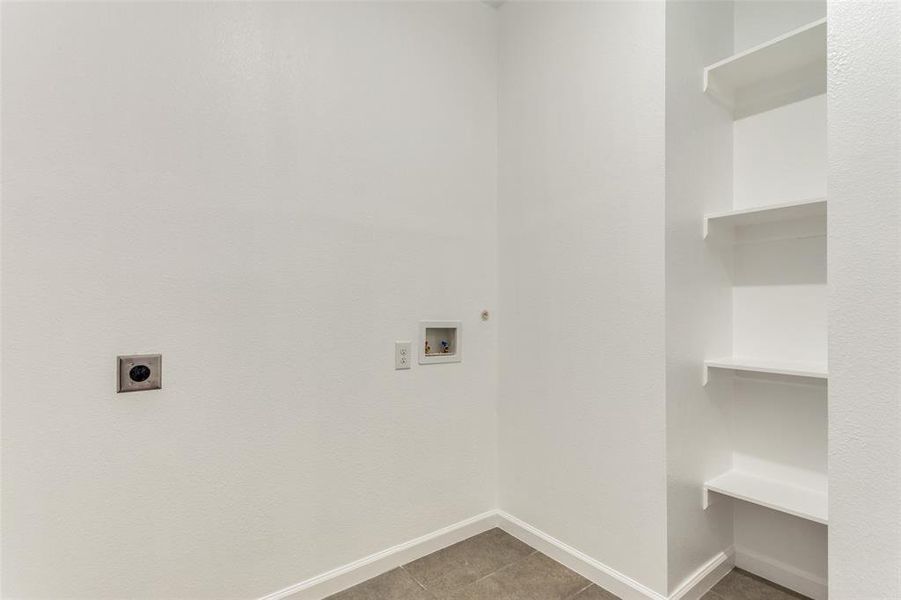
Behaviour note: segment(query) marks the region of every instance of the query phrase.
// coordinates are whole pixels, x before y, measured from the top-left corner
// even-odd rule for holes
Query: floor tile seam
[[[406,564],[400,566],[400,569],[408,575],[418,586],[424,590],[428,591],[428,588],[421,582],[407,569]]]
[[[505,570],[524,561],[539,552],[537,549],[532,548],[532,550],[530,553],[512,561],[496,569],[492,572],[480,578],[480,580]]]
[[[492,572],[487,574],[479,579],[480,580],[508,569],[515,565],[516,565],[537,553],[539,550],[533,549],[530,553],[512,561],[496,569]]]
[[[591,587],[595,584],[589,580],[587,584],[573,594],[564,599],[565,600],[572,600],[578,596],[580,594]]]
[[[454,593],[475,585],[480,582],[501,572],[515,565],[538,552],[534,547],[530,553],[520,558],[502,566],[495,570],[482,576],[475,580],[450,591]]]

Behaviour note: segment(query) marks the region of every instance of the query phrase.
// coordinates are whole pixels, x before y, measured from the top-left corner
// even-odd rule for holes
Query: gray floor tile
[[[573,600],[620,600],[619,597],[595,585],[592,585],[573,597]]]
[[[325,600],[431,600],[431,596],[426,593],[420,585],[416,583],[410,575],[401,568],[397,568],[337,594],[330,596]]]
[[[776,585],[739,569],[734,569],[719,582],[704,596],[702,600],[792,600],[805,599],[806,597]]]
[[[449,600],[568,600],[591,583],[588,580],[542,554],[537,552],[515,563],[448,595],[437,597]]]
[[[405,565],[405,569],[428,590],[437,596],[444,595],[471,583],[534,552],[532,548],[502,530],[495,528],[441,550]]]
[[[617,596],[601,588],[499,529],[493,529],[393,570],[331,597],[326,600],[619,600]],[[734,569],[706,594],[702,600],[799,600],[805,597],[739,569]]]

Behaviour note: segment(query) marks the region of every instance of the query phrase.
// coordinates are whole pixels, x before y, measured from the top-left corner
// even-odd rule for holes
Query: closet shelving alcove
[[[765,456],[748,458],[744,448],[741,459],[734,458],[732,469],[705,481],[702,492],[705,509],[719,497],[750,503],[826,526],[828,521],[825,461],[825,388],[828,377],[825,354],[825,244],[827,204],[825,198],[824,163],[821,171],[811,167],[806,189],[817,191],[816,196],[791,197],[801,186],[788,175],[784,194],[770,193],[760,200],[753,193],[760,188],[781,193],[779,180],[759,187],[748,174],[754,174],[753,158],[782,151],[780,145],[792,131],[791,117],[778,111],[822,110],[826,88],[826,19],[820,19],[704,68],[703,91],[731,114],[736,132],[735,145],[751,144],[751,151],[742,146],[742,170],[736,167],[733,210],[705,214],[700,230],[711,250],[729,253],[730,268],[753,270],[741,283],[733,282],[733,348],[730,356],[707,356],[702,366],[702,383],[706,386],[712,377],[731,377],[744,386],[737,417],[732,418],[733,435],[744,441],[759,437],[748,446],[767,449]],[[799,419],[800,409],[791,406],[799,386],[807,386],[804,408],[817,416],[809,422],[823,423],[823,431],[810,434],[814,448],[805,454],[805,460],[777,456],[782,447],[767,448],[768,424],[784,427],[782,410],[795,409],[789,419]],[[799,335],[815,334],[794,345],[781,343],[795,323]],[[807,477],[796,463],[806,467],[816,462]],[[811,461],[807,454],[822,454],[821,460]],[[743,423],[743,410],[755,417]],[[789,452],[805,443],[802,435]],[[818,112],[805,122],[817,124]],[[799,265],[814,265],[808,274]],[[823,403],[809,401],[812,395]],[[767,275],[771,267],[778,275]]]
[[[823,18],[709,66],[704,71],[704,91],[718,102],[731,111],[734,118],[738,119],[824,93],[826,84],[826,19]]]

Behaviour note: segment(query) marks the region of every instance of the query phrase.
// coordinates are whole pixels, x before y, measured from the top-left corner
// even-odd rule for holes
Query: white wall
[[[826,5],[824,0],[734,0],[734,52],[740,52],[826,16]]]
[[[830,597],[836,600],[901,598],[901,111],[901,7],[896,3],[857,3],[831,2],[829,6],[829,229],[830,260],[829,345],[830,376],[829,391],[830,480],[829,485],[829,561]]]
[[[664,3],[551,3],[506,3],[500,10],[500,276],[501,280],[500,389],[500,508],[659,592],[666,592],[666,510],[664,368]]]
[[[703,214],[731,209],[732,183],[732,116],[700,91],[702,67],[732,54],[733,3],[714,0],[700,2],[669,1],[666,10],[666,327],[667,462],[668,474],[667,518],[669,558],[668,581],[671,591],[704,564],[732,546],[732,505],[727,501],[714,503],[706,512],[701,508],[702,483],[728,470],[732,461],[730,432],[731,382],[728,378],[712,378],[706,387],[701,385],[704,358],[730,355],[732,346],[731,253],[704,241],[702,234]]]
[[[3,64],[3,597],[244,598],[261,595],[496,506],[496,322],[479,322],[478,311],[496,303],[496,12],[481,3],[335,4],[17,4],[3,3]],[[393,341],[414,338],[419,318],[463,319],[466,345],[464,363],[393,371]],[[116,354],[163,352],[163,391],[115,395]]]
[[[734,124],[733,168],[734,186],[733,208],[739,209],[825,197],[826,177],[826,103],[824,94],[810,98],[738,120]]]

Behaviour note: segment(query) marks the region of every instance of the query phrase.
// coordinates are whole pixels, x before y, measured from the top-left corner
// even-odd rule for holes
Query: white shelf
[[[708,493],[713,492],[762,506],[798,517],[824,524],[828,523],[828,504],[826,491],[799,487],[786,482],[765,478],[736,471],[730,471],[705,483],[703,503],[705,510],[710,503]]]
[[[825,235],[825,217],[828,209],[825,198],[818,198],[739,210],[706,214],[704,218],[703,235],[706,240],[715,231],[727,231],[734,232],[735,228],[810,219],[816,219],[816,234]],[[805,236],[813,235],[809,227],[803,230]]]
[[[735,357],[726,357],[704,361],[704,375],[703,382],[706,386],[708,378],[708,372],[710,368],[736,371],[753,372],[785,376],[789,376],[820,379],[828,379],[827,366],[821,363],[786,361],[769,361],[758,359]]]
[[[732,112],[735,119],[751,115],[817,95],[826,92],[826,19],[823,18],[762,44],[706,67],[704,71],[704,91]]]

